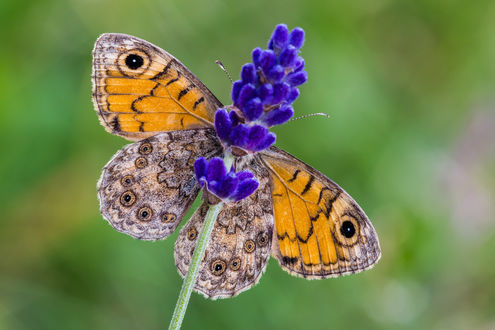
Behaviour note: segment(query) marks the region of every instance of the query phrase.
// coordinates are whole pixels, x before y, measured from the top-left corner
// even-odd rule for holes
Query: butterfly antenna
[[[300,119],[304,119],[309,117],[318,116],[323,116],[329,118],[331,116],[325,113],[311,113],[313,114],[309,114],[305,115],[290,119],[290,121],[292,121]]]
[[[222,62],[219,60],[217,60],[215,61],[217,65],[219,65],[220,68],[225,72],[232,84],[233,84],[233,81],[230,74],[229,73],[226,69]]]

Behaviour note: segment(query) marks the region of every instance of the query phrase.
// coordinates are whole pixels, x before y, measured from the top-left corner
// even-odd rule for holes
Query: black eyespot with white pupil
[[[239,269],[241,265],[241,259],[239,257],[235,257],[237,258],[232,259],[230,263],[230,269],[234,271],[240,270]]]
[[[147,221],[151,220],[151,219],[153,212],[150,207],[144,206],[139,209],[137,215],[138,219],[142,221]]]
[[[211,271],[214,275],[218,276],[224,273],[226,269],[226,264],[224,260],[218,259],[219,260],[214,260],[211,264],[210,269]]]
[[[139,148],[138,152],[143,155],[146,155],[151,153],[152,151],[152,147],[150,143],[143,143]]]
[[[122,176],[121,183],[124,186],[129,186],[133,183],[133,179],[132,175],[127,175],[123,177]]]
[[[130,54],[126,57],[125,62],[126,66],[131,69],[134,70],[135,70],[141,67],[144,63],[144,61],[142,57],[136,54]]]
[[[350,221],[346,220],[348,221],[344,221],[341,226],[340,231],[343,236],[347,238],[352,238],[355,234],[356,230],[354,224]]]
[[[132,191],[128,190],[123,193],[120,198],[120,203],[124,206],[128,207],[134,204],[136,200],[136,196]]]
[[[258,234],[257,239],[257,244],[262,247],[268,244],[268,235],[266,233],[262,232],[263,233]]]
[[[244,248],[245,252],[250,253],[252,253],[255,249],[255,242],[252,240],[247,240],[244,245]]]

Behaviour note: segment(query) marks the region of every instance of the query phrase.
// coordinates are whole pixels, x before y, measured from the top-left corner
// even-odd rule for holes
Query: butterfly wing
[[[206,297],[214,299],[234,296],[256,284],[267,265],[270,255],[272,241],[273,225],[272,206],[268,172],[256,159],[252,159],[244,166],[236,166],[237,170],[248,167],[260,180],[260,185],[257,191],[247,198],[236,203],[225,204],[217,219],[207,246],[194,289]],[[181,230],[175,245],[175,259],[179,273],[184,277],[188,270],[199,233],[202,229],[208,206],[204,203]]]
[[[104,168],[102,175],[98,183],[98,195],[100,203],[100,210],[104,218],[117,230],[138,239],[149,240],[163,239],[172,233],[176,228],[196,197],[200,188],[195,178],[193,166],[195,159],[202,156],[209,157],[220,155],[222,151],[213,129],[197,129],[163,133],[126,146],[115,155]]]
[[[101,123],[110,133],[119,135],[130,140],[139,140],[166,131],[191,129],[212,126],[215,111],[222,106],[220,102],[199,79],[194,76],[186,67],[170,54],[148,42],[130,35],[109,33],[101,35],[96,41],[93,52],[93,101]]]
[[[333,277],[362,271],[372,267],[378,260],[381,254],[377,235],[369,219],[358,205],[342,188],[322,174],[291,155],[277,148],[273,147],[260,153],[260,157],[269,170],[271,179],[275,225],[272,253],[278,260],[282,268],[294,275],[307,278],[320,278]]]

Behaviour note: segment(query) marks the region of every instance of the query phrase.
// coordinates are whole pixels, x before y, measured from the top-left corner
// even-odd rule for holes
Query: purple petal
[[[252,121],[256,120],[260,117],[263,112],[263,105],[260,98],[256,97],[247,102],[244,108],[243,107],[243,112],[247,120]]]
[[[267,84],[263,84],[258,90],[258,94],[264,104],[270,102],[273,94],[273,85],[268,83]]]
[[[255,125],[250,128],[246,144],[246,148],[252,150],[263,141],[268,134],[269,132],[267,128],[261,125]]]
[[[289,74],[286,78],[286,80],[292,87],[298,86],[306,82],[307,80],[307,73],[304,71],[299,71],[301,72],[297,72]]]
[[[207,167],[207,171],[206,178],[209,184],[213,181],[221,181],[226,176],[226,172],[225,165],[222,159],[217,157],[213,157],[209,162]]]
[[[274,92],[272,100],[272,104],[277,104],[281,103],[285,99],[288,94],[290,90],[290,85],[286,83],[279,83],[274,85]]]
[[[256,82],[257,74],[256,76],[256,71],[254,66],[252,63],[248,63],[244,65],[243,64],[241,71],[241,79],[244,84],[252,83],[250,84],[252,84]]]
[[[265,149],[271,146],[276,140],[276,136],[274,133],[270,132],[265,136],[265,137],[263,141],[254,148],[254,151],[260,151]]]
[[[204,157],[201,157],[196,160],[194,164],[194,172],[195,170],[196,177],[201,186],[203,186],[204,185],[204,181],[200,179],[206,176],[207,161],[206,160]]]
[[[256,97],[256,90],[254,85],[252,84],[247,84],[242,87],[242,88],[239,94],[239,96],[237,100],[237,106],[242,109],[247,102],[251,99],[255,97]]]
[[[273,50],[274,50],[274,44],[273,39],[270,39],[268,43],[268,49]]]
[[[239,183],[236,188],[237,188],[234,194],[231,198],[235,200],[233,201],[238,201],[243,199],[249,196],[253,193],[255,192],[259,185],[259,183],[256,179],[252,178],[254,179],[249,179],[239,182]]]
[[[231,93],[232,101],[235,103],[233,104],[237,104],[237,100],[239,96],[239,94],[244,84],[241,80],[237,80],[239,81],[235,81],[232,86],[232,95]]]
[[[276,62],[276,56],[274,52],[270,50],[266,50],[261,53],[260,60],[260,65],[265,75],[267,74]]]
[[[260,65],[260,57],[262,52],[261,48],[257,47],[252,52],[252,59],[255,66],[255,67],[259,67]]]
[[[298,27],[295,27],[291,32],[289,38],[289,43],[293,46],[298,49],[301,48],[304,42],[305,33],[303,29]]]
[[[269,45],[271,43],[273,47],[276,47],[280,49],[284,47],[286,44],[289,38],[289,32],[287,26],[284,24],[281,24],[277,25],[271,37]]]
[[[215,129],[220,140],[225,141],[227,142],[231,131],[232,129],[232,122],[230,118],[229,113],[227,113],[226,109],[220,109],[215,113],[214,126],[215,124]]]
[[[290,45],[282,51],[280,55],[279,61],[281,65],[285,68],[288,68],[293,66],[297,57],[298,52],[296,48],[294,46]]]
[[[241,124],[233,128],[229,138],[232,145],[240,146],[241,147],[245,146],[248,137],[249,131],[249,129],[247,125]]]
[[[280,65],[275,65],[270,70],[266,75],[269,80],[276,83],[281,81],[280,80],[284,77],[285,71],[284,73],[284,68]]]
[[[243,171],[241,171],[236,173],[237,178],[241,181],[255,177],[253,176],[255,175],[251,172],[247,170]]]
[[[239,181],[236,177],[232,175],[228,175],[222,180],[215,183],[210,186],[209,187],[212,192],[216,195],[221,198],[226,198],[230,196],[235,192],[236,188],[238,185]]]
[[[269,127],[282,124],[286,122],[293,116],[294,112],[292,106],[285,104],[279,108],[271,111],[265,114],[263,118],[263,122]]]
[[[292,103],[293,102],[298,98],[299,94],[299,89],[296,87],[292,87],[289,92],[286,98],[286,100],[288,103]]]
[[[305,64],[305,62],[303,58],[298,56],[295,61],[294,66],[294,72],[298,72],[300,71],[304,68]]]

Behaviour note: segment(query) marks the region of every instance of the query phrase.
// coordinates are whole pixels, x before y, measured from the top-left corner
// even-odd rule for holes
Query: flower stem
[[[188,304],[196,279],[201,261],[202,261],[204,253],[217,217],[223,206],[223,202],[215,205],[211,205],[208,210],[205,219],[203,227],[198,238],[198,241],[193,254],[190,265],[182,286],[169,328],[170,329],[180,329]]]
[[[190,298],[196,280],[200,265],[202,260],[215,223],[218,215],[223,207],[223,202],[215,205],[210,205],[206,215],[202,230],[199,235],[197,244],[194,250],[190,265],[182,286],[169,327],[169,330],[173,330],[180,329]],[[224,154],[224,162],[228,170],[233,165],[234,157],[227,149]]]

